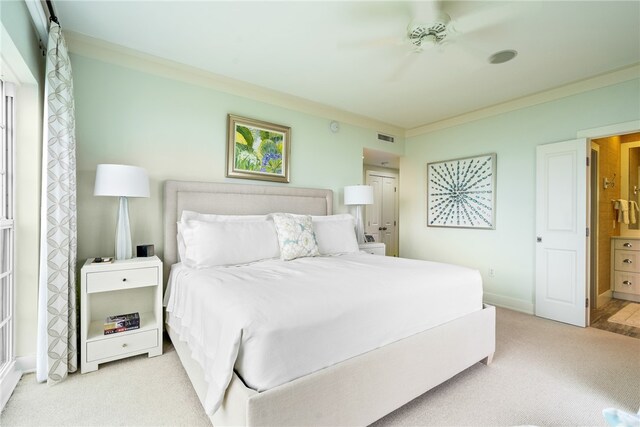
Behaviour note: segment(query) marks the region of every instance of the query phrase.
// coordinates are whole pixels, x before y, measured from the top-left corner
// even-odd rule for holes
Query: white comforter
[[[259,391],[264,391],[302,376],[441,324],[482,308],[482,285],[479,271],[446,264],[379,256],[359,253],[344,256],[305,258],[289,261],[271,260],[238,267],[221,267],[199,270],[189,269],[179,264],[173,266],[165,300],[168,324],[190,348],[194,358],[204,370],[208,389],[204,404],[207,413],[213,414],[220,405],[235,368],[247,386]]]

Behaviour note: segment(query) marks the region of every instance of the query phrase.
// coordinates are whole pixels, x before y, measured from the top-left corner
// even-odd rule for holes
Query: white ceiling
[[[197,1],[84,1],[58,0],[54,2],[62,28],[222,75],[307,99],[407,129],[413,128],[563,85],[640,62],[640,1],[444,1],[442,8],[452,17],[458,34],[449,45],[415,54],[404,39],[409,21],[422,14],[428,4],[416,2],[304,2],[239,1],[231,2]],[[500,65],[490,65],[487,60],[490,54],[503,49],[515,49],[520,53],[513,61]]]

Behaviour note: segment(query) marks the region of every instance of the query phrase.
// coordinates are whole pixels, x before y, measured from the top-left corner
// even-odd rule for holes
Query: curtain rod
[[[50,15],[49,20],[50,18],[50,21],[54,22],[59,25],[61,25],[60,24],[56,15],[54,11],[52,3],[50,0],[46,0],[46,4]]]

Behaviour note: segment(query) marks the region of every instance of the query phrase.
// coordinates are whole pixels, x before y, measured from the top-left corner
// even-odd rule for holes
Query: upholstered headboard
[[[276,186],[197,182],[183,181],[165,181],[164,213],[164,264],[166,272],[172,264],[177,263],[177,222],[180,218],[183,210],[189,210],[202,213],[221,214],[248,215],[265,214],[277,212],[285,212],[298,214],[321,215],[332,215],[333,190],[296,188]]]

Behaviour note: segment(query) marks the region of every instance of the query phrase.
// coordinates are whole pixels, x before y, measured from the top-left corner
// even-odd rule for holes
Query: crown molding
[[[478,120],[520,109],[555,100],[588,91],[640,78],[640,64],[634,65],[572,83],[556,88],[502,103],[443,120],[406,130],[405,137],[407,138],[416,136]]]
[[[363,116],[319,103],[213,73],[207,71],[155,56],[71,31],[65,31],[65,36],[70,51],[76,54],[138,70],[148,73],[213,89],[222,92],[240,96],[278,106],[374,130],[403,137],[405,130],[399,127]]]

